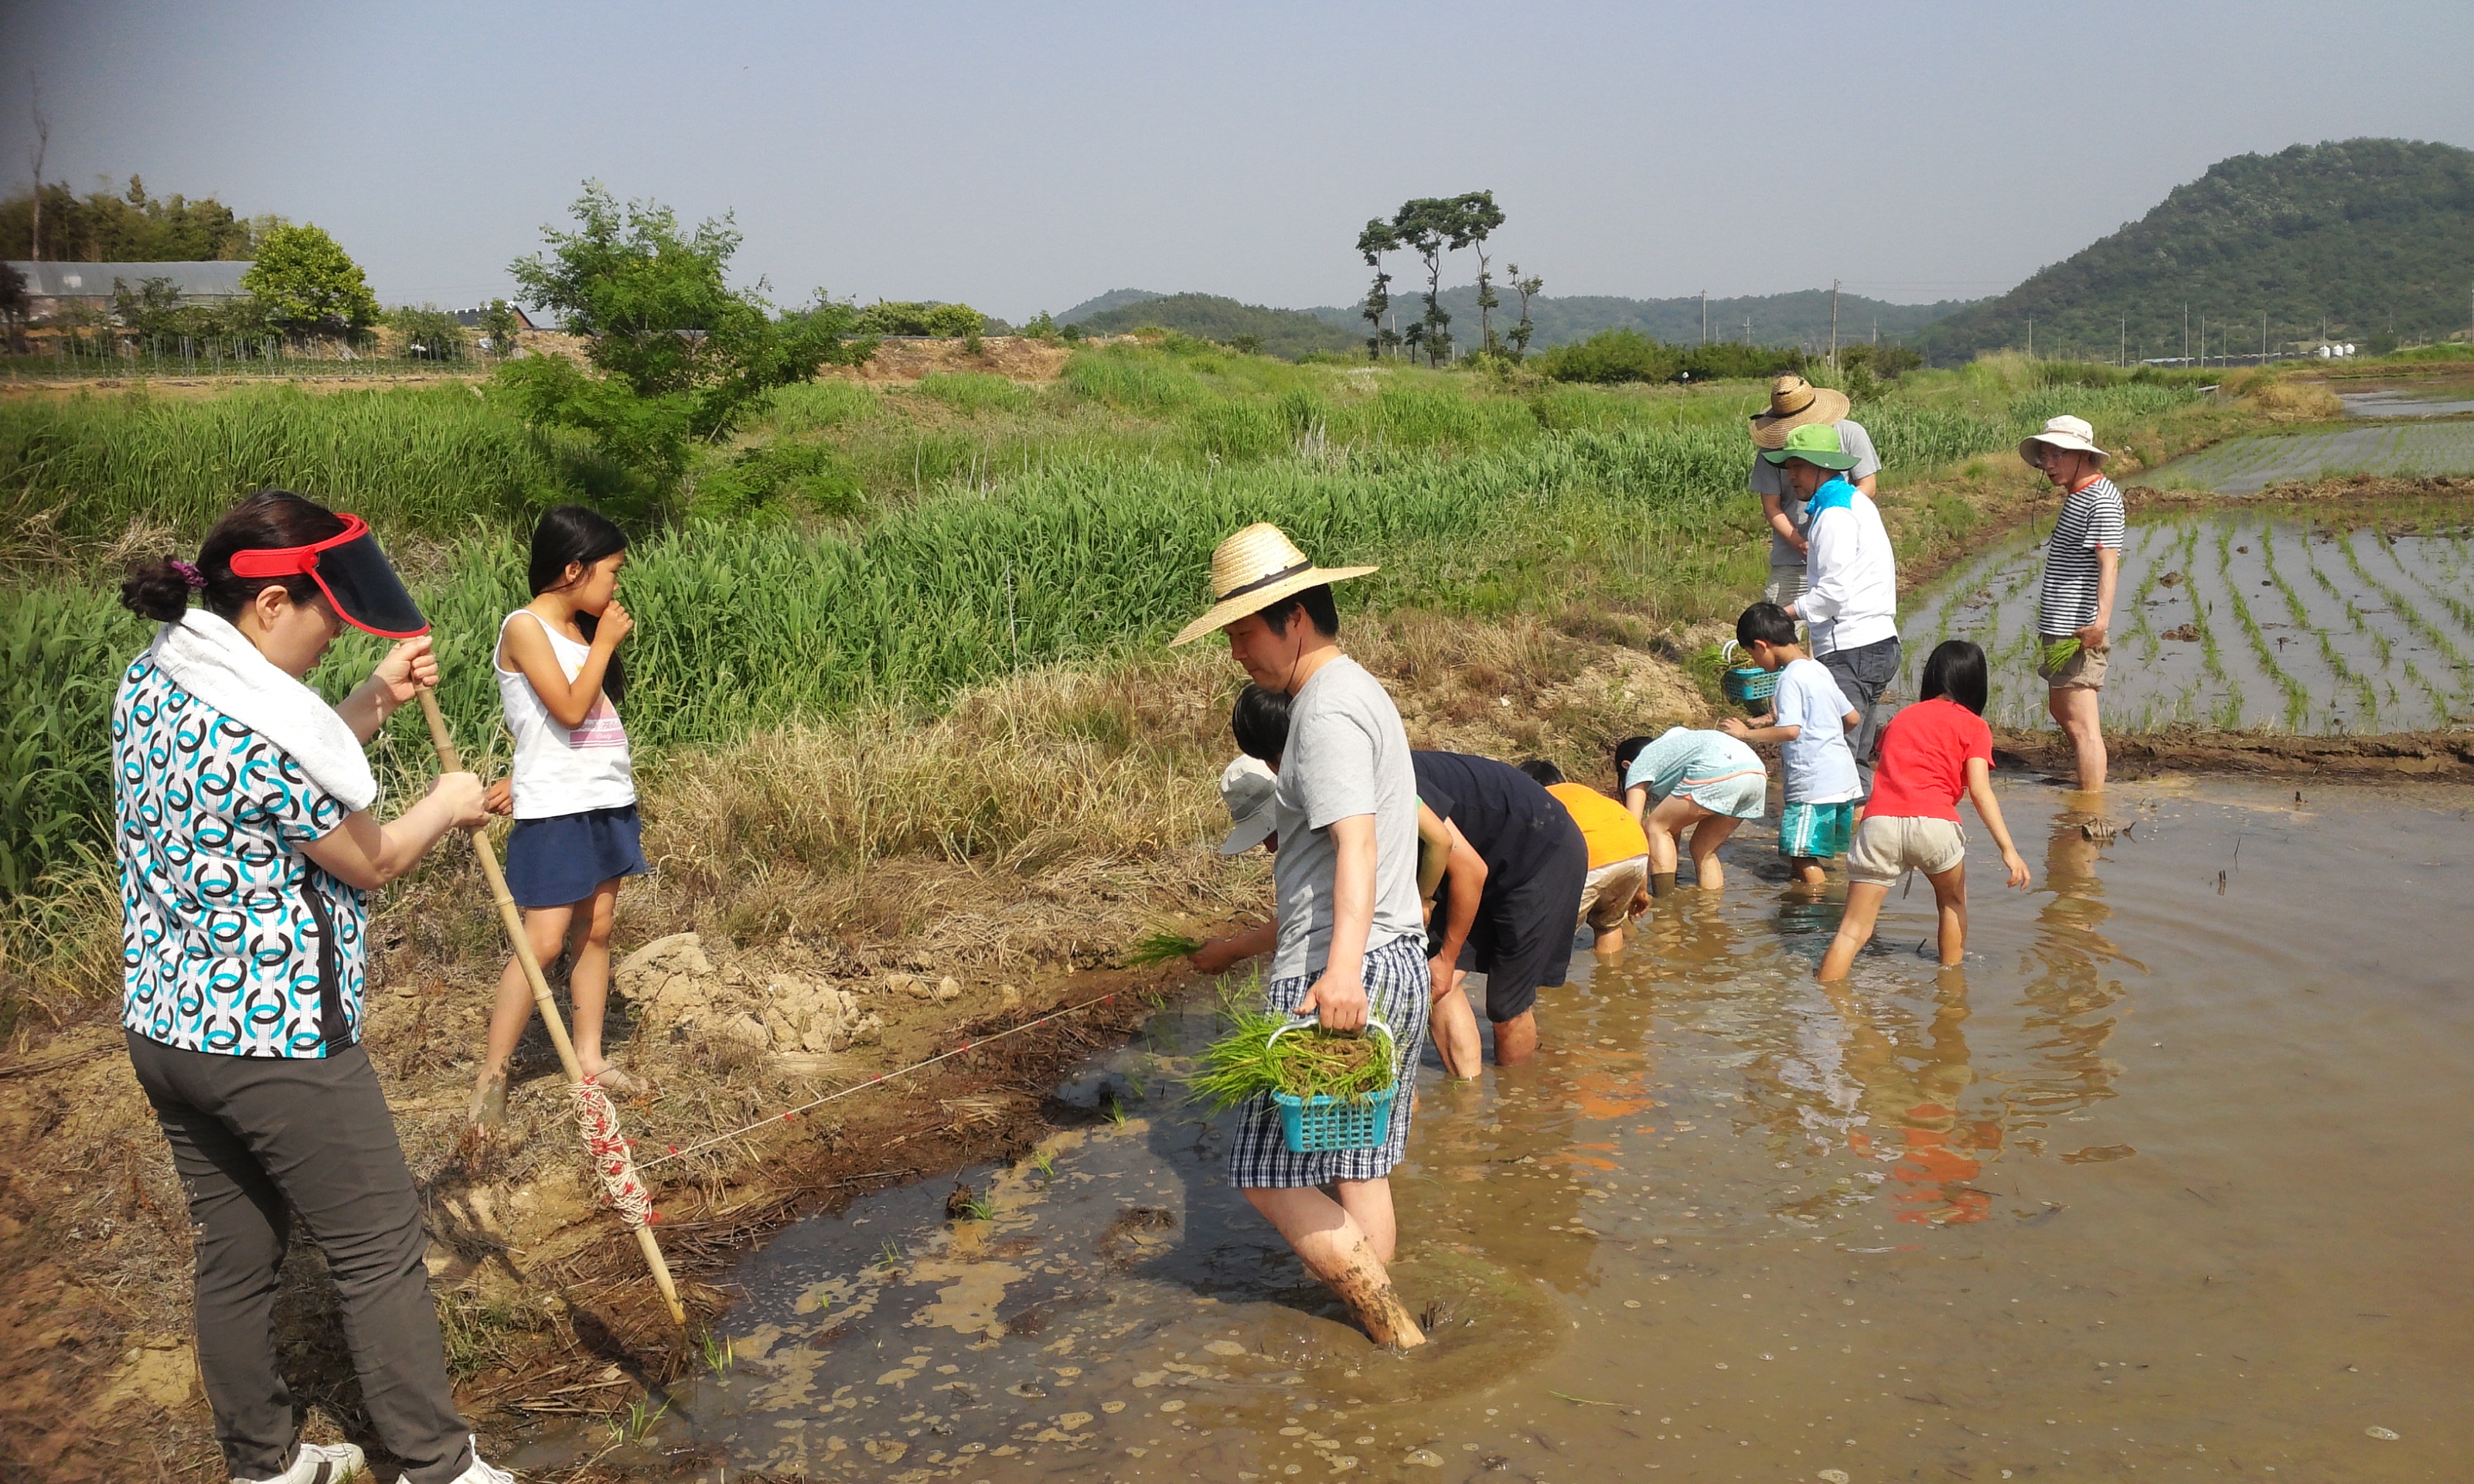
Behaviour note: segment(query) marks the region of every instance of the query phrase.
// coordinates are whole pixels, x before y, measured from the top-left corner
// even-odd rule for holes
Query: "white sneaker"
[[[263,1481],[248,1481],[235,1478],[232,1484],[343,1484],[350,1480],[365,1480],[369,1477],[364,1451],[351,1443],[322,1444],[302,1443],[293,1465],[281,1473]]]
[[[497,1468],[482,1459],[478,1450],[477,1437],[473,1437],[471,1443],[473,1455],[472,1462],[466,1471],[456,1476],[449,1484],[519,1484],[516,1475],[507,1471]]]

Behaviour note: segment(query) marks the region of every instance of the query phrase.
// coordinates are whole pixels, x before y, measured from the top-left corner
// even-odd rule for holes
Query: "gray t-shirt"
[[[1776,495],[1798,535],[1809,538],[1809,519],[1806,513],[1806,502],[1788,491],[1783,468],[1756,454],[1748,480],[1748,489],[1758,496]],[[1843,451],[1856,455],[1857,462],[1845,475],[1851,484],[1877,473],[1882,466],[1867,431],[1854,419],[1843,419],[1835,424]],[[1773,530],[1770,564],[1774,567],[1803,568],[1806,558]]]
[[[1275,980],[1319,976],[1327,963],[1334,922],[1332,897],[1338,855],[1329,826],[1339,819],[1373,815],[1377,850],[1374,910],[1367,946],[1373,949],[1397,937],[1425,931],[1416,879],[1418,842],[1416,781],[1410,751],[1395,706],[1380,682],[1345,655],[1322,665],[1294,697],[1274,803],[1279,845],[1274,866],[1279,935],[1271,976]]]

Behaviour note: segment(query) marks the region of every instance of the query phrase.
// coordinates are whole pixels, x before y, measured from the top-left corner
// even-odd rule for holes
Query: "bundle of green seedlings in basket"
[[[1207,1102],[1214,1114],[1263,1093],[1279,1090],[1303,1099],[1322,1095],[1360,1104],[1394,1084],[1389,1040],[1381,1035],[1335,1032],[1311,1024],[1277,1034],[1295,1023],[1290,1017],[1260,1011],[1239,1011],[1232,1034],[1205,1048],[1200,1059],[1201,1070],[1192,1084],[1194,1095]]]

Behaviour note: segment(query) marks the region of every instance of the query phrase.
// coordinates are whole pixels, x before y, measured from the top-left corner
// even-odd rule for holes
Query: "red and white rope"
[[[592,1162],[601,1181],[606,1198],[631,1228],[642,1228],[658,1218],[651,1209],[651,1196],[637,1174],[629,1141],[619,1128],[617,1112],[606,1091],[590,1078],[570,1088]]]
[[[793,1120],[798,1114],[890,1080],[910,1074],[989,1043],[1113,1000],[1117,994],[1111,993],[1047,1013],[1032,1019],[889,1072],[883,1073],[736,1129],[685,1146],[667,1145],[666,1153],[643,1161],[646,1169],[745,1137],[764,1127]]]

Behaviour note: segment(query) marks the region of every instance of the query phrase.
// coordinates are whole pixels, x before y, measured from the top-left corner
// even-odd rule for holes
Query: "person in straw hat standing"
[[[2066,494],[2050,539],[2039,589],[2039,677],[2048,682],[2050,712],[2074,747],[2080,791],[2097,794],[2105,787],[2108,759],[2100,730],[2098,701],[2109,659],[2109,617],[2115,599],[2125,515],[2122,493],[2100,470],[2110,453],[2096,444],[2091,424],[2067,414],[2050,419],[2043,430],[2020,443],[2020,455]]]
[[[1748,479],[1748,488],[1760,498],[1772,534],[1769,579],[1762,599],[1785,608],[1805,591],[1809,521],[1804,497],[1795,494],[1776,464],[1758,455],[1783,447],[1788,435],[1797,427],[1819,424],[1835,428],[1841,448],[1855,459],[1846,471],[1849,481],[1869,499],[1877,497],[1877,475],[1881,464],[1866,429],[1848,416],[1852,402],[1841,391],[1814,388],[1802,376],[1789,373],[1774,380],[1767,409],[1750,419],[1757,452]]]
[[[1410,751],[1396,708],[1379,682],[1341,651],[1331,584],[1373,572],[1372,565],[1328,569],[1315,565],[1276,526],[1258,522],[1224,539],[1214,551],[1210,579],[1213,606],[1171,640],[1176,647],[1218,630],[1226,634],[1233,658],[1259,686],[1291,697],[1289,729],[1273,796],[1277,945],[1267,981],[1266,1007],[1275,1014],[1315,1017],[1326,1030],[1356,1031],[1377,1018],[1391,1035],[1395,1087],[1414,1080],[1427,1028],[1431,983],[1418,884],[1418,797]],[[1386,1136],[1376,1149],[1298,1154],[1286,1149],[1275,1106],[1265,1096],[1247,1104],[1228,1157],[1231,1182],[1278,1229],[1315,1276],[1336,1291],[1377,1343],[1409,1349],[1425,1338],[1390,1281],[1397,1233],[1387,1175],[1405,1154],[1413,1099],[1395,1096]]]

